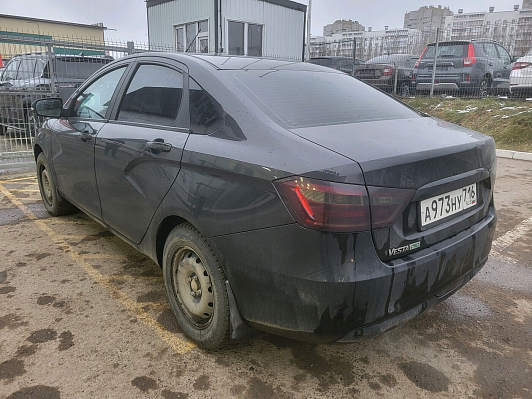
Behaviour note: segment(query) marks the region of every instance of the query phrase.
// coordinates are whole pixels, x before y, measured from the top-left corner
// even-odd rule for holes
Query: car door
[[[60,119],[54,126],[54,139],[52,145],[52,160],[59,191],[74,204],[95,216],[100,217],[101,213],[100,202],[96,184],[94,164],[94,146],[96,136],[105,123],[111,110],[110,106],[124,77],[129,64],[125,63],[99,75],[84,87],[68,106],[68,117]]]
[[[497,87],[503,78],[503,72],[504,64],[500,57],[495,44],[491,42],[487,42],[483,44],[484,49],[487,59],[486,61],[488,66],[487,71],[491,74],[492,78],[492,87],[495,88]]]
[[[181,157],[189,132],[188,89],[188,71],[184,65],[160,58],[145,58],[137,63],[128,84],[124,88],[114,110],[112,120],[102,128],[96,140],[95,155],[96,176],[101,202],[103,220],[113,229],[133,242],[138,244],[144,235],[159,205],[175,180],[180,169]]]
[[[501,89],[502,88],[509,88],[509,83],[510,75],[512,71],[513,67],[512,58],[505,48],[500,45],[496,45],[499,55],[499,57],[502,62],[502,79],[499,85]]]

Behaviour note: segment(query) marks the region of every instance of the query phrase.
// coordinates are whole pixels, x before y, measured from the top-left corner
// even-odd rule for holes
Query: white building
[[[152,48],[167,48],[185,52],[255,56],[297,60],[303,60],[306,16],[306,6],[289,0],[146,0],[149,43]]]
[[[437,7],[431,6],[424,6],[415,11],[406,12],[404,19],[404,28],[417,29],[423,31],[428,31],[437,29],[442,27],[445,17],[453,15],[453,12],[447,7],[442,7],[441,5]]]
[[[423,37],[422,33],[416,29],[400,28],[402,29],[388,29],[377,31],[370,30],[366,31],[348,32],[332,35],[331,37],[321,36],[311,38],[311,56],[339,56],[352,57],[355,39],[357,44],[357,58],[366,61],[375,57],[386,54],[419,54],[423,49],[425,45],[422,41]]]
[[[509,50],[512,55],[522,55],[532,47],[532,9],[520,9],[516,5],[513,11],[504,11],[496,12],[492,6],[489,11],[481,12],[463,13],[461,9],[456,15],[445,17],[445,27],[444,40],[450,40],[491,39],[497,41]]]

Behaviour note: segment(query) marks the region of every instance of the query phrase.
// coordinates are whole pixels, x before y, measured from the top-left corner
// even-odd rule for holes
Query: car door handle
[[[147,149],[154,153],[166,152],[170,152],[172,148],[172,145],[168,143],[164,143],[164,141],[160,141],[156,140],[155,141],[147,142],[146,145],[146,149]]]
[[[93,135],[87,132],[82,132],[79,135],[79,139],[80,137],[81,141],[86,142],[91,141],[93,139]]]

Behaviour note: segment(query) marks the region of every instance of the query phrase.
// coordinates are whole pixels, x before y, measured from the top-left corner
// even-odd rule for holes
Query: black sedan
[[[496,168],[494,141],[490,137],[422,115],[375,89],[338,71],[310,64],[247,58],[148,53],[116,60],[92,76],[63,106],[61,99],[46,99],[33,103],[34,113],[47,118],[33,144],[40,188],[45,207],[54,217],[79,209],[162,266],[169,302],[182,330],[202,348],[215,348],[259,330],[297,339],[323,343],[356,341],[389,330],[439,303],[467,283],[487,262],[496,225],[493,191]]]
[[[368,61],[364,65],[356,66],[354,76],[359,79],[389,93],[396,93],[404,97],[408,97],[414,92],[416,84],[415,80],[414,71],[416,63],[419,57],[413,55],[397,54],[393,54],[376,57]]]

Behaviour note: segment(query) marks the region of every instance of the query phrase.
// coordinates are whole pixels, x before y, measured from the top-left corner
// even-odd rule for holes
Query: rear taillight
[[[370,214],[367,190],[364,186],[352,185],[316,180],[300,177],[279,181],[275,183],[279,193],[296,221],[303,226],[312,229],[339,232],[363,231],[370,229]]]
[[[392,67],[385,67],[383,73],[384,76],[391,76],[393,74],[394,70]]]
[[[415,64],[415,68],[418,68],[422,59],[424,55],[427,50],[428,47],[426,47],[423,51],[420,57],[416,62]]]
[[[475,54],[475,52],[473,44],[469,44],[468,54],[467,58],[464,59],[464,66],[471,66],[475,64],[477,60]]]
[[[330,182],[299,177],[294,177],[274,183],[281,197],[295,220],[301,225],[311,229],[335,232],[344,232],[367,231],[372,227],[375,229],[389,227],[394,224],[406,207],[413,195],[413,191],[409,190],[392,189],[373,187],[367,189],[363,186]]]
[[[516,62],[513,67],[513,70],[518,70],[526,68],[530,66],[532,66],[532,63],[528,62]]]

